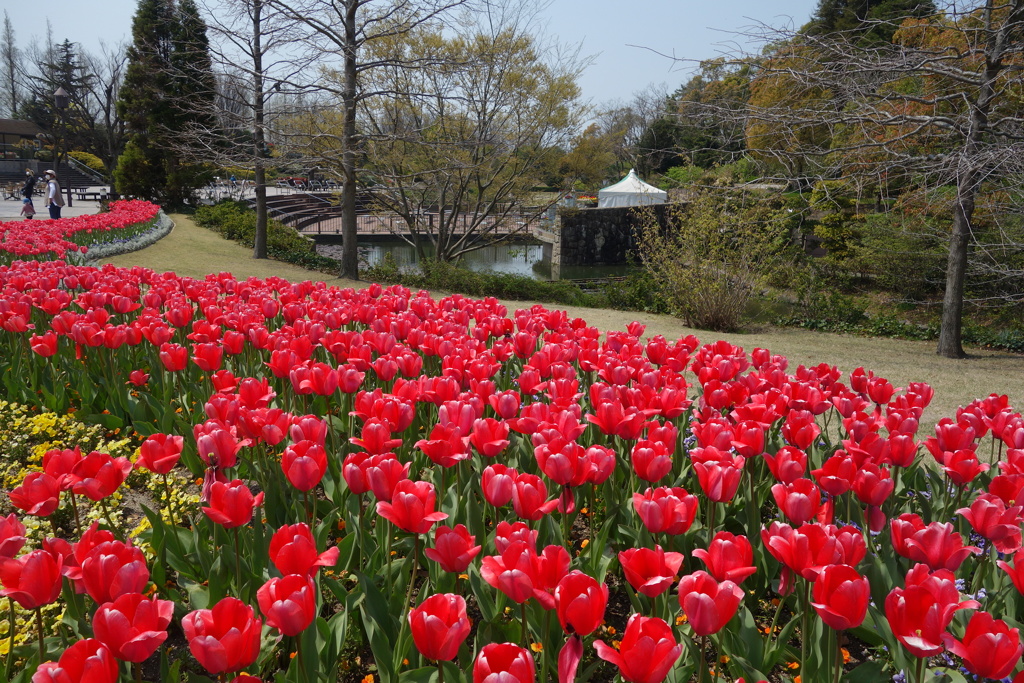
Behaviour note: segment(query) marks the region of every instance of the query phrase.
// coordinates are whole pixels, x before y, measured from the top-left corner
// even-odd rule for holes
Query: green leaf
[[[877,661],[865,661],[843,676],[842,680],[848,683],[876,683],[880,680],[888,680],[883,664]]]
[[[402,683],[428,683],[437,678],[437,671],[436,667],[429,666],[403,672],[398,679]]]

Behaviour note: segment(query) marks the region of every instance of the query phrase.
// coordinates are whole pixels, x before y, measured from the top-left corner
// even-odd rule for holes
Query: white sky
[[[798,26],[809,20],[818,0],[633,0],[553,0],[541,16],[545,32],[565,45],[582,44],[582,54],[596,56],[593,64],[580,79],[584,97],[596,104],[617,100],[625,102],[649,84],[664,84],[670,92],[689,79],[694,62],[676,62],[655,52],[688,60],[701,60],[716,57],[736,38],[729,33],[757,23]],[[56,43],[66,39],[82,44],[87,50],[98,53],[101,41],[110,46],[129,41],[131,22],[137,6],[136,0],[50,0],[35,2],[0,0],[0,7],[10,15],[19,47],[45,36],[47,18],[51,23]]]

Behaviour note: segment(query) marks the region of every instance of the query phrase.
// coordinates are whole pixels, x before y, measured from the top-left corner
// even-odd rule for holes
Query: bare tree
[[[367,170],[379,183],[374,195],[377,207],[400,215],[411,233],[403,237],[425,257],[425,246],[432,246],[434,259],[452,262],[467,253],[524,231],[545,207],[526,208],[526,200],[547,160],[549,148],[566,144],[587,111],[578,101],[577,79],[583,64],[574,54],[562,55],[546,51],[543,42],[534,39],[533,16],[523,6],[511,6],[478,15],[474,23],[465,22],[457,35],[452,29],[421,30],[391,47],[387,53],[412,62],[435,62],[431,67],[411,71],[399,68],[377,70],[366,82],[381,94],[363,99],[360,113],[364,128]]]
[[[267,0],[211,0],[204,7],[212,37],[210,48],[211,56],[218,72],[215,108],[202,124],[195,122],[188,127],[178,146],[179,150],[195,160],[222,166],[248,169],[253,172],[257,218],[253,258],[267,259],[267,167],[272,164],[267,144],[269,125],[267,110],[271,99],[295,82],[298,74],[309,68],[309,60],[300,49],[294,21]]]
[[[21,98],[21,87],[19,81],[19,77],[23,69],[21,51],[17,46],[15,34],[9,15],[5,9],[2,33],[2,40],[0,40],[0,102],[7,112],[9,117],[13,118],[18,109],[19,102]]]
[[[322,95],[335,98],[340,112],[340,121],[333,121],[330,128],[321,130],[312,143],[339,171],[342,190],[341,195],[343,248],[340,276],[358,280],[356,210],[357,177],[362,140],[356,124],[357,108],[362,100],[387,93],[362,87],[363,81],[375,70],[400,68],[415,69],[427,65],[420,61],[408,61],[387,54],[386,50],[374,50],[374,45],[388,45],[401,40],[419,27],[432,23],[456,7],[466,4],[470,0],[266,0],[269,4],[286,16],[307,27],[306,43],[315,53],[322,69],[311,69],[291,82],[308,90],[319,89]]]
[[[1024,84],[1024,0],[985,0],[976,2],[949,3],[936,15],[891,22],[893,41],[864,43],[859,33],[836,32],[818,35],[758,31],[756,36],[779,47],[767,59],[748,60],[758,70],[746,114],[748,143],[763,158],[791,159],[797,154],[814,160],[816,175],[827,178],[874,177],[880,186],[896,175],[933,189],[929,194],[933,208],[945,201],[950,227],[938,353],[949,358],[963,357],[962,323],[969,258],[1007,249],[1020,251],[1020,240],[997,228],[996,244],[980,238],[978,207],[984,202],[990,207],[983,218],[996,220],[1008,210],[992,205],[997,199],[1014,199],[1024,167],[1024,103],[1018,94]],[[992,277],[1008,277],[996,268]]]

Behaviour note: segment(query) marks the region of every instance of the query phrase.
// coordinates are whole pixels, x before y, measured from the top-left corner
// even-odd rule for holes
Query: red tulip
[[[824,623],[835,630],[843,630],[859,626],[864,620],[870,598],[870,588],[867,578],[858,574],[851,566],[838,564],[825,567],[819,574],[814,584],[812,605]]]
[[[964,517],[971,525],[977,533],[995,544],[996,549],[1002,554],[1012,554],[1021,549],[1022,542],[1021,531],[1022,506],[1007,508],[1001,499],[992,494],[982,493],[971,503],[970,507],[958,509],[956,512]]]
[[[981,553],[980,549],[974,546],[964,546],[962,537],[955,529],[953,525],[934,522],[909,534],[904,533],[901,542],[897,542],[897,519],[891,525],[894,541],[894,547],[898,553],[914,561],[927,564],[933,570],[946,568],[955,572],[969,555]],[[901,518],[908,516],[903,514]]]
[[[46,662],[41,664],[32,678],[32,683],[116,683],[119,679],[118,662],[108,648],[97,639],[84,639],[74,643],[63,652],[57,662]]]
[[[228,529],[237,527],[247,524],[252,518],[254,508],[262,504],[264,496],[262,491],[254,497],[248,487],[241,480],[235,479],[230,482],[214,481],[210,487],[209,505],[202,508],[204,513],[213,521]]]
[[[538,530],[531,530],[527,524],[520,521],[510,524],[507,522],[503,521],[498,523],[495,532],[494,542],[498,553],[503,553],[508,546],[517,541],[521,541],[527,544],[530,549],[536,551],[536,543],[539,532]]]
[[[800,525],[817,518],[825,508],[819,489],[809,479],[801,478],[796,480],[791,484],[776,484],[772,486],[771,491],[776,503],[781,511],[793,524]]]
[[[432,429],[428,439],[421,439],[414,444],[416,448],[423,451],[433,462],[443,467],[454,467],[457,463],[469,458],[470,454],[460,428],[456,423],[446,425],[436,424]]]
[[[225,469],[235,467],[238,459],[237,453],[248,444],[248,440],[239,441],[236,436],[235,429],[217,420],[209,420],[193,427],[193,434],[196,441],[199,456],[208,465],[217,469]]]
[[[252,607],[233,597],[225,597],[209,609],[196,610],[185,615],[182,620],[182,627],[192,654],[207,671],[214,675],[238,671],[251,665],[259,655],[262,621],[255,617]]]
[[[82,494],[94,501],[99,501],[113,494],[120,486],[131,472],[132,466],[129,460],[124,457],[113,458],[108,454],[93,451],[87,455],[74,467],[73,474],[78,480],[72,487],[72,491],[76,494]]]
[[[150,578],[144,555],[139,548],[112,539],[94,546],[82,560],[80,569],[82,584],[89,595],[98,604],[110,602],[125,594],[143,592]]]
[[[509,390],[493,394],[488,397],[488,403],[499,417],[504,420],[515,418],[519,412],[521,401],[519,393],[513,390]]]
[[[140,447],[140,454],[135,464],[136,468],[143,467],[156,474],[168,474],[174,467],[180,458],[183,447],[183,437],[157,433],[151,435],[144,440]]]
[[[470,441],[479,454],[485,457],[495,457],[507,448],[509,444],[509,425],[503,420],[499,421],[492,418],[482,418],[474,421],[469,436]]]
[[[589,635],[602,623],[608,600],[609,591],[607,585],[577,570],[568,573],[558,584],[554,591],[555,609],[563,629],[568,633],[582,636]]]
[[[446,519],[449,515],[435,510],[436,494],[433,484],[423,481],[415,481],[404,479],[396,485],[390,502],[382,501],[377,503],[377,514],[387,519],[404,531],[416,534],[427,533],[435,522]]]
[[[32,351],[43,358],[49,358],[56,354],[58,349],[58,336],[51,330],[42,335],[32,335],[29,340],[29,344]]]
[[[655,489],[649,488],[643,494],[633,493],[633,502],[637,513],[646,528],[653,534],[663,533],[671,535],[683,534],[690,528],[696,516],[697,510],[697,498],[679,487],[675,488],[660,487]]]
[[[159,358],[165,369],[170,372],[176,372],[184,370],[187,365],[188,355],[188,351],[185,347],[178,344],[165,343],[160,346]]]
[[[1011,628],[1004,622],[983,611],[978,611],[972,615],[962,640],[957,640],[947,633],[943,634],[943,640],[949,650],[962,659],[966,668],[981,678],[998,680],[1009,676],[1020,660],[1024,648],[1017,628]]]
[[[12,490],[9,495],[12,504],[30,515],[44,517],[49,516],[58,508],[61,489],[58,481],[51,476],[43,472],[30,472],[25,477],[22,484]]]
[[[516,476],[512,498],[513,508],[517,516],[524,520],[535,521],[540,519],[554,510],[558,504],[558,499],[547,500],[547,490],[543,481],[536,475],[525,473],[521,473]]]
[[[207,343],[194,344],[192,348],[193,351],[192,360],[201,371],[209,373],[215,372],[220,369],[223,358],[223,348],[220,343],[209,342]]]
[[[859,470],[856,460],[844,451],[838,451],[823,462],[822,468],[813,470],[812,473],[822,490],[835,497],[847,492],[852,487],[854,478]]]
[[[720,583],[707,572],[698,571],[692,574],[683,576],[678,586],[679,602],[689,623],[697,635],[706,636],[717,632],[723,628],[735,614],[743,597],[743,591],[733,581],[724,581]]]
[[[312,578],[306,575],[288,575],[281,578],[271,578],[257,590],[257,601],[260,609],[266,617],[266,623],[287,636],[296,636],[308,627],[316,616],[316,602],[317,590]]]
[[[299,491],[308,492],[319,484],[327,470],[327,456],[324,447],[312,441],[305,440],[286,447],[281,458],[282,469],[289,483]]]
[[[647,482],[656,483],[666,476],[671,471],[673,464],[672,459],[668,449],[665,445],[658,442],[642,439],[637,442],[632,449],[631,460],[634,470],[639,478]]]
[[[24,545],[26,541],[25,533],[26,529],[15,514],[11,513],[6,517],[0,517],[0,562],[15,557],[20,550]]]
[[[617,650],[600,641],[595,641],[594,645],[598,657],[617,666],[623,680],[632,683],[662,683],[678,659],[682,650],[682,645],[676,643],[671,627],[662,619],[645,617],[634,613],[629,619]]]
[[[843,548],[832,533],[835,528],[817,524],[805,524],[795,530],[784,524],[774,522],[766,529],[761,530],[762,541],[769,552],[788,569],[797,573],[808,581],[814,581],[825,566],[838,563],[843,561]]]
[[[372,418],[363,425],[360,438],[354,437],[350,438],[350,442],[363,449],[370,454],[377,454],[389,452],[402,445],[402,439],[392,439],[389,424],[377,418]]]
[[[926,565],[918,564],[908,574],[905,588],[894,588],[887,597],[885,603],[885,614],[894,635],[916,657],[930,657],[942,652],[944,634],[956,610],[980,607],[978,602],[971,600],[961,602],[952,572],[948,570],[939,570],[930,574]]]
[[[79,478],[74,473],[74,469],[81,461],[83,457],[78,446],[72,449],[56,449],[47,451],[44,455],[43,462],[43,468],[44,472],[55,479],[59,484],[61,491],[70,491]]]
[[[698,481],[706,496],[713,502],[728,502],[732,500],[739,485],[745,461],[743,457],[726,452],[713,447],[692,449],[691,456],[694,470],[697,475]]]
[[[533,657],[528,650],[512,643],[492,643],[484,646],[480,651],[474,663],[473,670],[473,683],[534,683],[536,667]]]
[[[444,571],[452,573],[460,573],[466,571],[473,558],[481,551],[481,546],[474,545],[475,537],[469,533],[465,525],[459,524],[454,529],[442,524],[435,529],[434,547],[425,549],[424,554],[430,559],[438,563]]]
[[[167,637],[167,628],[173,616],[174,603],[154,597],[150,599],[139,593],[130,593],[121,596],[112,602],[105,603],[97,611],[93,619],[93,627],[96,638],[109,648],[117,659],[140,664],[151,656]]]
[[[365,473],[370,461],[370,457],[368,453],[362,452],[355,452],[345,456],[342,466],[342,475],[350,491],[356,495],[360,495],[370,490],[370,485]]]
[[[791,446],[784,446],[774,455],[767,453],[761,454],[768,466],[771,473],[775,479],[784,484],[790,484],[805,475],[807,464],[807,456],[805,452]]]
[[[515,479],[518,475],[517,471],[502,464],[496,463],[487,466],[482,472],[481,485],[484,498],[488,503],[495,507],[501,507],[509,503],[512,499]]]
[[[330,567],[335,565],[340,551],[336,545],[319,554],[310,527],[303,522],[291,525],[286,525],[277,530],[270,539],[269,556],[274,565],[282,575],[296,574],[314,576],[320,567]]]
[[[616,462],[615,452],[609,448],[598,445],[594,445],[587,448],[580,463],[580,467],[584,482],[599,485],[603,484],[611,475],[614,470]]]
[[[380,501],[391,502],[395,489],[399,482],[407,480],[411,463],[402,464],[392,452],[372,456],[364,468],[366,480],[375,497]]]
[[[533,555],[533,566],[532,579],[534,586],[534,596],[543,608],[548,610],[555,609],[554,591],[562,580],[567,574],[571,563],[571,559],[566,549],[560,545],[549,545],[539,554]]]
[[[626,579],[635,590],[649,597],[655,597],[671,587],[675,580],[684,558],[681,553],[666,552],[656,544],[654,549],[644,548],[621,551],[618,555],[619,562],[623,569]]]
[[[757,571],[753,563],[753,551],[750,541],[744,536],[722,531],[716,533],[707,550],[701,549],[694,549],[691,554],[702,561],[710,574],[720,581],[731,581],[738,584]]]
[[[788,444],[805,451],[810,447],[821,432],[820,427],[816,424],[814,414],[805,410],[791,410],[782,426],[781,432]]]
[[[1019,550],[1014,555],[1012,565],[1003,560],[998,560],[997,565],[1007,573],[1018,592],[1024,595],[1024,550]]]
[[[971,449],[963,449],[955,451],[943,453],[941,464],[943,471],[956,486],[964,487],[982,473],[988,471],[989,465],[981,463],[975,451]]]
[[[26,610],[33,610],[56,601],[59,597],[62,585],[62,559],[45,550],[36,550],[19,557],[0,562],[0,584],[4,587],[0,591],[0,595],[11,598]]]
[[[451,661],[457,656],[459,648],[469,635],[471,626],[467,613],[465,600],[460,595],[450,594],[436,594],[423,601],[420,605],[409,612],[408,617],[413,641],[419,651],[426,659],[438,661]]]
[[[483,558],[480,572],[483,579],[491,586],[501,591],[513,601],[521,604],[534,595],[535,551],[522,541],[516,541],[511,543],[496,556],[488,556]]]

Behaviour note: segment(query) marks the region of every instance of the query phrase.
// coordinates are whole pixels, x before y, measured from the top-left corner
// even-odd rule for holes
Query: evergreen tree
[[[819,0],[818,6],[810,23],[804,28],[809,35],[822,35],[839,32],[854,32],[860,34],[860,44],[869,44],[876,42],[890,42],[901,18],[922,17],[934,14],[937,10],[932,0]]]
[[[207,182],[207,174],[202,167],[183,163],[174,149],[176,134],[188,126],[190,121],[209,109],[202,104],[213,99],[213,81],[205,26],[192,0],[183,0],[177,5],[171,0],[140,0],[132,28],[133,42],[128,51],[129,62],[119,104],[119,112],[125,120],[129,139],[115,171],[115,182],[119,193],[150,199],[169,206],[179,205],[191,200],[196,188]]]

